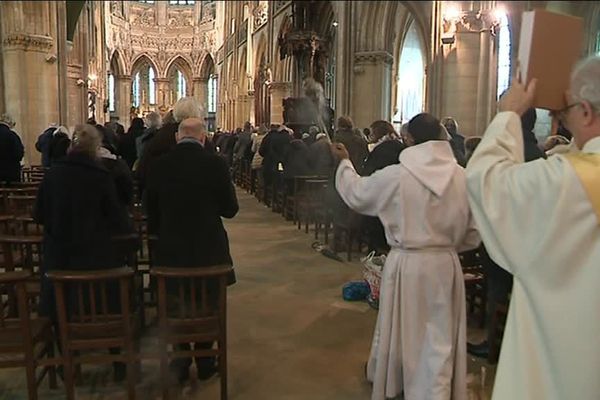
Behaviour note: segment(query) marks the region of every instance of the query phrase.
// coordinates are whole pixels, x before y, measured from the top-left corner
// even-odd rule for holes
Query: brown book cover
[[[523,13],[520,37],[518,59],[523,82],[528,83],[533,77],[538,79],[534,107],[552,110],[558,110],[565,107],[565,92],[569,87],[570,75],[573,67],[581,57],[583,44],[583,22],[582,18],[552,12],[540,9]]]

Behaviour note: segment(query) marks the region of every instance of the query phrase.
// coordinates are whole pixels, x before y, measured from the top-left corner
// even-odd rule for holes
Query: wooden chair
[[[221,400],[227,400],[227,351],[226,316],[226,299],[227,277],[232,271],[232,266],[213,266],[211,267],[183,268],[153,268],[150,273],[156,277],[158,286],[158,304],[159,334],[161,353],[161,379],[163,383],[163,399],[168,399],[168,365],[169,359],[188,357],[217,356],[219,373],[221,382]],[[217,349],[210,349],[178,350],[174,347],[172,351],[168,352],[168,346],[182,343],[211,342],[217,341]],[[169,283],[171,293],[167,295],[167,287]],[[177,303],[179,307],[172,307],[173,303]]]
[[[483,249],[480,247],[470,251],[460,253],[459,255],[464,277],[466,297],[469,313],[473,314],[478,307],[480,314],[479,324],[482,329],[485,325],[487,301],[487,294],[484,270],[482,263],[483,257]]]
[[[27,290],[27,296],[32,307],[36,311],[40,292],[40,277],[39,273],[43,260],[43,240],[42,236],[22,236],[0,235],[0,250],[1,248],[0,265],[5,273],[19,270],[28,271],[29,277],[26,282]]]
[[[488,363],[494,364],[498,362],[499,354],[502,342],[506,320],[508,312],[508,303],[498,303],[495,308],[495,312],[491,319],[491,328],[493,338],[492,342],[488,344],[489,346],[488,359]]]
[[[50,320],[45,318],[31,318],[27,299],[26,284],[31,277],[30,271],[13,271],[0,273],[0,335],[0,368],[25,368],[28,394],[29,400],[34,400],[38,398],[37,388],[47,373],[49,377],[50,389],[56,389],[57,385],[54,352],[54,337]],[[16,315],[9,311],[16,299],[17,309]],[[37,369],[42,367],[41,373],[37,375]]]
[[[352,247],[356,244],[360,252],[363,243],[362,226],[362,216],[352,210],[348,210],[348,218],[343,221],[332,221],[333,229],[333,250],[336,254],[340,248],[340,243],[343,242],[347,253],[347,261],[351,261],[352,257]]]
[[[55,290],[60,337],[64,363],[64,379],[67,399],[74,400],[74,371],[80,364],[103,364],[117,362],[127,363],[127,387],[129,400],[135,399],[136,370],[139,357],[137,338],[139,334],[139,320],[136,312],[132,308],[132,291],[134,271],[127,267],[118,268],[104,270],[52,271],[47,273],[48,278],[53,282]],[[88,354],[89,351],[111,350],[109,349],[121,349],[121,354]],[[115,295],[110,293],[111,284],[118,288],[119,307],[109,302],[115,300]]]

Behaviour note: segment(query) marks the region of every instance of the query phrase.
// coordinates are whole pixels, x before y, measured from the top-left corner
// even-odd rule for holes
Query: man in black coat
[[[464,145],[465,137],[458,132],[458,123],[454,118],[450,117],[445,117],[441,123],[446,129],[450,136],[450,144],[454,155],[459,165],[465,167],[466,165],[465,147]]]
[[[35,145],[35,147],[41,154],[41,160],[42,166],[46,168],[50,167],[49,147],[53,136],[54,131],[58,128],[56,124],[51,124],[44,132],[39,135]]]
[[[212,151],[207,151],[204,147],[206,143],[206,127],[203,120],[196,118],[190,118],[181,122],[177,134],[177,145],[167,154],[157,160],[149,171],[145,199],[148,218],[148,231],[159,236],[154,255],[155,264],[170,267],[193,267],[223,264],[234,265],[230,254],[228,237],[220,217],[231,218],[237,214],[239,208],[235,192],[226,162]],[[204,357],[195,359],[199,378],[206,379],[216,372],[214,357]],[[188,379],[191,359],[178,359],[171,363],[171,369],[181,382]],[[196,343],[196,347],[211,348],[214,343]],[[229,281],[230,285],[235,282],[235,276],[231,275]]]
[[[24,148],[20,138],[11,128],[11,123],[3,120],[7,120],[11,119],[7,116],[0,120],[0,182],[16,182],[20,181],[21,166],[20,163],[24,155]]]

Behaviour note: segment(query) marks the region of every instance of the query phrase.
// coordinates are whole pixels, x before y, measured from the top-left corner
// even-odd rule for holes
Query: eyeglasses
[[[557,113],[558,117],[563,120],[565,119],[567,115],[569,110],[574,107],[583,104],[580,102],[576,102],[569,105],[568,105],[562,109],[558,110]]]

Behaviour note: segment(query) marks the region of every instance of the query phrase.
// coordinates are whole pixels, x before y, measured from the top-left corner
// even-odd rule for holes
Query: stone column
[[[128,75],[117,75],[115,78],[115,87],[116,107],[117,115],[121,124],[127,128],[130,122],[130,111],[132,103],[131,92],[132,78]]]
[[[204,106],[206,111],[208,112],[208,79],[203,77],[195,77],[192,79],[193,85],[193,96],[201,102]]]
[[[292,82],[271,82],[269,86],[270,100],[270,122],[274,124],[281,124],[284,122],[283,115],[284,108],[283,107],[283,100],[291,95],[292,86]]]
[[[252,92],[248,92],[248,119],[253,126],[257,125],[256,124],[255,115],[255,106],[254,91],[250,91]]]
[[[374,121],[379,119],[390,120],[391,116],[391,85],[393,56],[385,51],[371,51],[369,52],[359,52],[355,54],[354,61],[354,78],[353,91],[356,94],[353,99],[353,109],[352,118],[356,127],[368,127]],[[371,93],[380,93],[380,96],[370,96]]]
[[[3,45],[0,60],[3,64],[4,82],[4,91],[0,95],[4,97],[5,111],[12,116],[16,123],[15,129],[20,135],[25,148],[24,164],[40,164],[41,157],[39,152],[35,149],[35,143],[39,134],[51,123],[61,123],[59,112],[59,101],[58,72],[56,60],[56,55],[52,53],[53,41],[52,37],[13,32],[3,37]],[[6,16],[3,12],[3,23]]]

